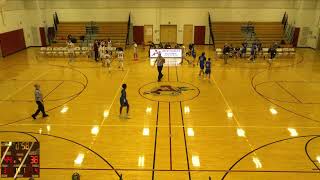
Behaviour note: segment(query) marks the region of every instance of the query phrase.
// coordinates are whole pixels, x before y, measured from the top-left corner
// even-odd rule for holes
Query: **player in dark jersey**
[[[126,90],[127,86],[126,84],[122,84],[122,89],[120,99],[120,115],[121,115],[123,107],[127,107],[127,116],[129,112],[129,105],[126,94]]]
[[[230,47],[226,42],[223,48],[223,54],[224,60],[224,64],[227,64],[227,61],[230,55],[229,56],[230,51]]]
[[[195,49],[193,45],[191,52],[191,56],[193,57],[193,67],[195,67],[196,55]]]
[[[273,61],[273,60],[275,57],[277,53],[277,51],[275,47],[273,46],[269,48],[268,53],[270,54],[270,58],[268,62],[269,64],[270,66],[271,64]]]
[[[197,63],[197,65],[200,64],[200,67],[199,76],[204,75],[204,68],[206,60],[205,53],[203,52],[201,56],[200,55]]]
[[[208,58],[208,61],[205,62],[205,66],[206,68],[205,73],[207,78],[210,80],[211,72],[211,58]]]
[[[250,61],[255,62],[257,51],[257,45],[255,44],[253,44],[251,50],[250,54],[252,55],[249,57],[249,60],[252,60]]]
[[[246,42],[242,43],[242,47],[240,57],[242,58],[246,58],[246,54],[248,43],[245,41]]]
[[[235,50],[234,55],[236,58],[240,57],[240,52],[241,48],[240,47],[236,47]]]

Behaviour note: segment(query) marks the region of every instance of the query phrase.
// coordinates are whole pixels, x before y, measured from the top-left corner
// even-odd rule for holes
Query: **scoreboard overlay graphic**
[[[40,177],[40,146],[39,142],[1,142],[1,178],[29,178],[31,177],[36,178]]]

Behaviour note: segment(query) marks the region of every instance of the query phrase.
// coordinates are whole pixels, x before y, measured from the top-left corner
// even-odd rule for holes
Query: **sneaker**
[[[36,117],[33,113],[32,117],[35,121]]]
[[[124,118],[126,119],[130,119],[130,115],[129,114],[125,114]]]
[[[46,114],[42,116],[44,117],[42,118],[48,117],[50,115]]]

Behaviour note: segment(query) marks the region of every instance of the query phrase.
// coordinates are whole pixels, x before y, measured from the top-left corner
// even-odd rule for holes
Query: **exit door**
[[[1,40],[0,42],[0,58],[1,60],[3,56],[2,53]]]
[[[136,43],[140,45],[144,43],[144,26],[133,26],[133,39]]]
[[[204,45],[205,43],[205,31],[206,27],[204,26],[195,26],[194,37],[194,44],[199,45]]]

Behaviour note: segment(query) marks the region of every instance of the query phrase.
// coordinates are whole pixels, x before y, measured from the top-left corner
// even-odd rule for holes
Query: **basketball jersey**
[[[194,48],[192,48],[191,53],[192,56],[195,57],[196,57],[196,53]]]
[[[199,59],[200,65],[204,65],[205,61],[206,61],[206,57],[204,56],[200,56]]]
[[[134,47],[134,53],[137,53],[137,44],[135,42]]]
[[[206,69],[211,69],[211,62],[209,61],[207,61],[205,67],[206,65]]]
[[[72,42],[68,42],[67,44],[68,52],[70,53],[74,52],[74,44]]]
[[[109,60],[111,57],[108,53],[104,53],[103,58],[104,58]]]
[[[123,104],[124,103],[127,101],[126,95],[126,93],[125,89],[122,89],[121,94],[120,100]]]
[[[104,46],[100,46],[99,48],[99,52],[102,57],[104,54],[106,54],[105,51],[105,47]]]
[[[118,59],[123,60],[124,56],[124,55],[123,51],[119,51],[118,54]]]

